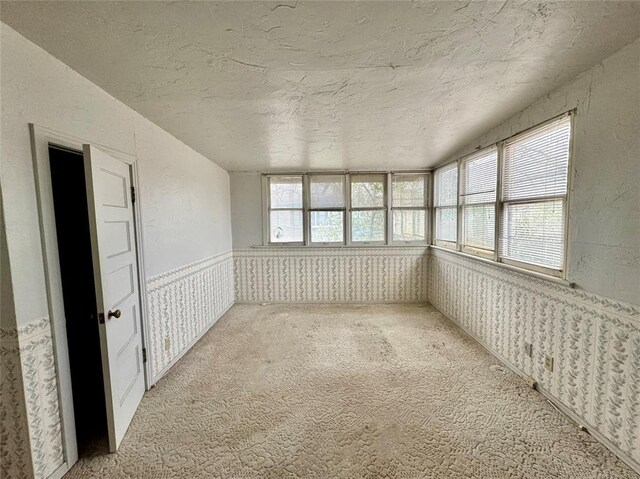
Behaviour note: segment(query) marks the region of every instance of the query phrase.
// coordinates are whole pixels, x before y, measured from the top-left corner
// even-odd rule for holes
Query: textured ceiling
[[[369,169],[420,168],[435,165],[484,132],[640,36],[640,2],[536,2],[518,1],[476,2],[166,2],[53,2],[2,2],[2,20],[101,87],[229,171],[333,168]]]

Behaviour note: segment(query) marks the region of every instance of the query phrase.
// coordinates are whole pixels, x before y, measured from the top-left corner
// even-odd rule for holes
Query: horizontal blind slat
[[[569,117],[564,117],[558,120],[520,135],[506,142],[504,146],[503,174],[502,181],[502,193],[504,201],[511,201],[524,198],[541,198],[566,194],[567,188],[568,166],[571,121]]]
[[[503,210],[500,244],[501,257],[560,270],[564,262],[565,203],[562,197],[567,194],[568,166],[571,129],[571,119],[567,116],[514,137],[504,144],[502,176],[502,196],[505,203]]]
[[[345,190],[344,186],[345,182],[345,175],[309,175],[310,203],[310,208],[337,208],[345,206]]]
[[[461,162],[460,187],[460,202],[462,205],[484,203],[495,201],[496,195],[497,171],[497,148],[492,147],[469,157]]]
[[[434,200],[435,206],[455,206],[457,203],[457,163],[455,162],[436,170],[434,181],[435,181]]]

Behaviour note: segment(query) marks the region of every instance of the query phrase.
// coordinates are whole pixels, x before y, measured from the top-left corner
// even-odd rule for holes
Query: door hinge
[[[131,199],[132,203],[135,203],[136,199],[136,195],[135,188],[134,186],[131,186]]]
[[[146,363],[147,361],[147,352],[146,348],[142,348],[142,351],[143,363]]]

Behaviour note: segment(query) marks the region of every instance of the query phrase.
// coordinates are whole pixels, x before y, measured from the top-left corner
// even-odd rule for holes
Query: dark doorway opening
[[[49,145],[49,154],[53,198],[68,344],[78,453],[81,457],[108,450],[106,410],[95,289],[83,154],[79,152]]]

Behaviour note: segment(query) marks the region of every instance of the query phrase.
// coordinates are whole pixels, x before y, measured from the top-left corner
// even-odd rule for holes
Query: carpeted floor
[[[144,399],[118,453],[82,459],[69,473],[69,478],[283,478],[288,477],[401,478],[635,478],[639,477],[611,453],[551,407],[544,399],[430,306],[408,305],[235,305]]]

